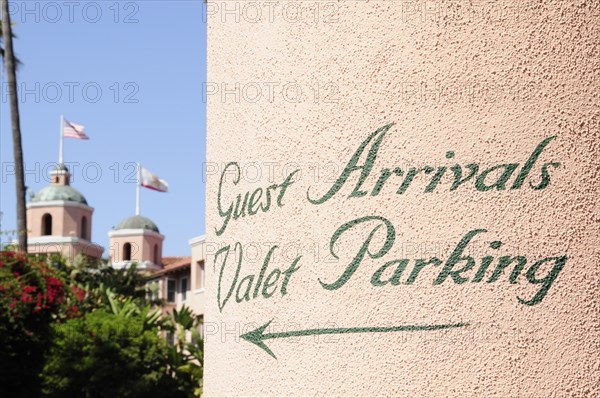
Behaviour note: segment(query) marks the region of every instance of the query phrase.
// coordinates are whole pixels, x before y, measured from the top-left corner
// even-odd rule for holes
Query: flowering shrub
[[[79,304],[85,297],[85,292],[75,285],[70,286],[59,272],[42,260],[34,257],[3,250],[0,254],[0,339],[2,346],[0,353],[0,396],[4,396],[3,390],[12,392],[12,396],[36,396],[36,386],[37,374],[41,369],[45,347],[51,339],[51,322],[79,316]]]
[[[27,334],[34,333],[33,326],[40,322],[46,323],[49,318],[72,318],[78,314],[78,308],[77,303],[85,299],[85,291],[76,286],[69,286],[54,269],[47,265],[44,261],[16,253],[4,251],[0,253],[0,316],[3,322],[22,329]]]

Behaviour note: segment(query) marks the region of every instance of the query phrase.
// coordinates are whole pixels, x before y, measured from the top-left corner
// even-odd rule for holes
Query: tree
[[[169,375],[166,361],[167,349],[166,342],[160,337],[156,328],[148,326],[142,314],[115,314],[104,309],[85,313],[84,317],[70,320],[62,324],[55,324],[55,334],[44,370],[41,375],[43,382],[43,396],[52,397],[158,397],[188,397],[180,388],[177,380]]]
[[[8,0],[0,0],[2,4],[2,21],[1,30],[4,47],[3,56],[7,77],[9,96],[12,128],[13,148],[15,168],[16,191],[17,201],[17,219],[18,245],[19,251],[25,253],[27,250],[27,233],[26,210],[26,191],[24,173],[23,151],[20,124],[16,75],[17,60],[16,60],[13,48],[13,37],[9,11],[9,7]]]
[[[149,397],[189,398],[200,396],[202,371],[202,345],[198,333],[190,329],[197,325],[196,318],[188,308],[175,314],[173,320],[162,318],[160,309],[140,304],[139,300],[132,297],[120,296],[109,289],[104,289],[106,307],[87,312],[83,317],[54,325],[54,336],[41,377],[43,381],[43,396],[50,397]],[[182,339],[177,345],[169,346],[160,335],[160,331],[178,332]],[[197,342],[185,342],[186,330],[197,337]]]

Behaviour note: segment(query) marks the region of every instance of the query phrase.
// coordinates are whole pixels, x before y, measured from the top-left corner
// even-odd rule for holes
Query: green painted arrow
[[[264,333],[265,329],[271,324],[272,320],[264,325],[256,329],[242,335],[240,337],[256,345],[265,351],[274,358],[277,359],[276,355],[265,345],[264,340],[301,336],[332,334],[365,333],[378,333],[391,332],[414,331],[432,331],[470,326],[468,323],[442,324],[426,325],[408,325],[388,327],[366,327],[344,328],[312,329],[273,333]]]

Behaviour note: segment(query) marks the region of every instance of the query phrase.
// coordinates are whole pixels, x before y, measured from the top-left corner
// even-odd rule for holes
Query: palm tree
[[[24,170],[23,153],[17,92],[16,71],[16,66],[17,62],[13,50],[13,37],[9,11],[9,7],[8,0],[0,0],[2,4],[2,23],[0,26],[4,47],[2,54],[7,74],[12,128],[13,148],[16,179],[17,211],[18,250],[22,252],[27,252],[27,234],[26,211],[26,192],[24,174]]]

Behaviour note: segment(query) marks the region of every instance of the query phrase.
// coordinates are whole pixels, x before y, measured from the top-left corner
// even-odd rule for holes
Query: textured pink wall
[[[148,236],[139,234],[139,230],[136,230],[138,234],[129,236],[112,236],[110,239],[110,243],[111,251],[110,255],[113,261],[124,261],[124,257],[125,253],[123,248],[126,243],[130,243],[132,248],[131,255],[131,261],[154,261],[154,245],[158,245],[158,254],[159,264],[162,257],[162,240],[157,236]]]
[[[600,150],[600,9],[598,3],[578,1],[433,2],[373,1],[280,2],[271,9],[257,2],[209,2],[208,80],[207,209],[206,396],[260,396],[595,397],[600,395],[599,205]],[[481,171],[499,164],[518,163],[520,171],[540,141],[556,136],[544,149],[520,189],[512,189],[518,170],[510,177],[505,189],[477,190],[473,180],[451,192],[452,175],[449,170],[432,193],[424,193],[431,176],[419,175],[403,195],[395,193],[403,178],[392,175],[378,196],[370,195],[383,169],[399,167],[406,173],[412,167],[478,164]],[[282,296],[280,279],[273,297],[236,301],[236,292],[220,310],[217,297],[223,254],[214,261],[217,248],[241,242],[244,252],[239,279],[253,273],[257,277],[270,246],[278,245],[265,276],[275,268],[285,271],[297,256],[302,256]],[[372,222],[341,235],[334,259],[328,248],[333,234],[343,223],[365,216],[383,216],[395,226],[395,243],[381,259],[364,259],[348,282],[336,290],[323,289],[319,281],[330,283],[337,280],[378,222]],[[224,210],[240,194],[282,183],[293,170],[300,169],[278,207],[274,189],[270,210],[230,221],[222,235],[214,232],[224,224],[217,205],[221,173],[232,160],[239,163],[242,176],[236,186],[231,175],[224,181],[221,202]],[[271,333],[307,329],[439,324],[465,322],[470,326],[439,331],[372,333],[294,337],[264,341],[278,359],[239,336],[271,320]],[[365,181],[366,197],[349,197],[361,171],[354,171],[338,193],[321,205],[308,203],[307,192],[315,199],[329,190],[361,143],[378,128],[395,122],[382,140],[372,171]],[[444,266],[426,266],[413,284],[404,284],[415,260],[436,257],[445,262],[466,232],[480,228],[489,231],[476,236],[468,247],[477,264],[462,285],[449,280],[433,284]],[[521,304],[516,297],[531,299],[541,288],[525,276],[537,260],[566,255],[567,261],[542,301],[534,305]],[[512,264],[495,283],[486,282],[497,261],[481,283],[471,282],[485,256],[525,256],[527,265],[513,284],[509,280]],[[411,260],[400,285],[372,286],[371,277],[387,261],[404,258]],[[234,277],[236,254],[231,252],[222,279],[223,296]],[[533,190],[528,183],[540,184],[543,164],[560,163],[558,168],[549,167],[549,184],[543,189]],[[382,247],[385,235],[383,226],[373,237],[372,252]],[[533,277],[540,279],[551,271],[548,262]],[[490,249],[491,241],[503,241],[501,249]]]
[[[42,219],[45,213],[52,215],[52,235],[67,237],[81,237],[81,223],[82,217],[86,216],[88,221],[87,236],[89,239],[91,235],[91,229],[92,211],[88,209],[84,209],[80,207],[72,206],[74,207],[65,206],[67,207],[36,207],[28,209],[28,229],[33,237],[42,236]]]

